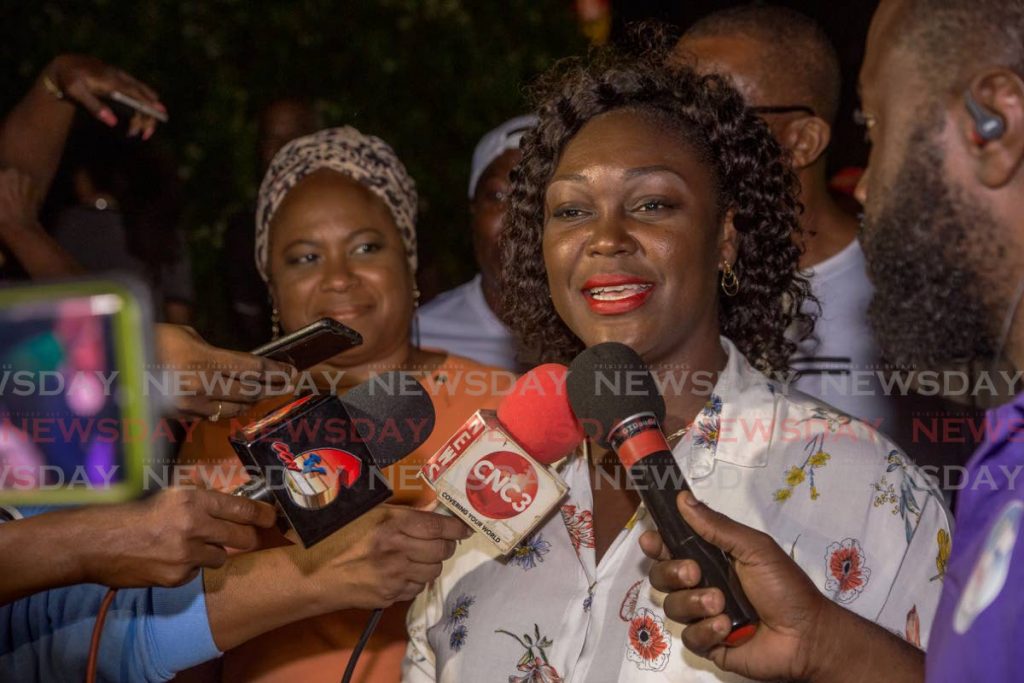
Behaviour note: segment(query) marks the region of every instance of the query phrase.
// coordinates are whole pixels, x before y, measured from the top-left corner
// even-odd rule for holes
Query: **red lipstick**
[[[632,311],[643,305],[654,291],[655,285],[650,281],[634,276],[622,274],[599,274],[591,277],[585,282],[581,291],[592,311],[600,315],[621,315]]]

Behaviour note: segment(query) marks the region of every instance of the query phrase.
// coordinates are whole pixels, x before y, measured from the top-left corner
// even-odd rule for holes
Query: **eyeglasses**
[[[758,114],[773,114],[796,113],[802,113],[811,116],[816,116],[815,110],[811,107],[804,105],[781,105],[777,106],[750,106],[749,110]]]

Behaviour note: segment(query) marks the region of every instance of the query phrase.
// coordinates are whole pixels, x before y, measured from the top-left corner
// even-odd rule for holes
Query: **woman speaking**
[[[664,428],[678,464],[697,496],[708,505],[775,538],[829,598],[914,640],[927,631],[938,600],[949,534],[943,499],[894,445],[875,430],[803,395],[788,395],[782,378],[794,344],[785,336],[789,327],[811,324],[798,313],[809,289],[797,272],[795,180],[770,133],[725,81],[683,68],[669,69],[660,50],[649,50],[639,57],[610,52],[562,63],[545,76],[539,88],[539,125],[522,140],[523,160],[513,174],[510,209],[503,238],[506,322],[548,361],[568,362],[583,348],[613,340],[633,347],[662,381],[667,413]],[[409,615],[410,644],[403,671],[408,681],[550,681],[733,680],[681,646],[679,625],[665,620],[660,595],[652,591],[638,537],[653,525],[613,454],[589,444],[560,465],[570,492],[560,510],[506,558],[479,536],[461,544],[438,580],[416,599]]]

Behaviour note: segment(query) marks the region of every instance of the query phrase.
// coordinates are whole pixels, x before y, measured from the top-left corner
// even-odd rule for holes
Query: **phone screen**
[[[133,321],[138,322],[137,301],[121,292],[33,294],[31,287],[0,292],[0,501],[38,504],[125,499],[137,491],[140,470],[151,450],[151,419],[142,389],[144,338]]]

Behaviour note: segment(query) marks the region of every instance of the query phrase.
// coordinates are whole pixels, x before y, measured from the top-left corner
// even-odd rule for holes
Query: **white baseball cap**
[[[477,185],[483,173],[489,165],[508,150],[518,149],[523,134],[535,126],[538,121],[538,116],[531,114],[512,118],[484,135],[478,143],[474,151],[472,161],[468,195],[469,199],[473,199]]]

